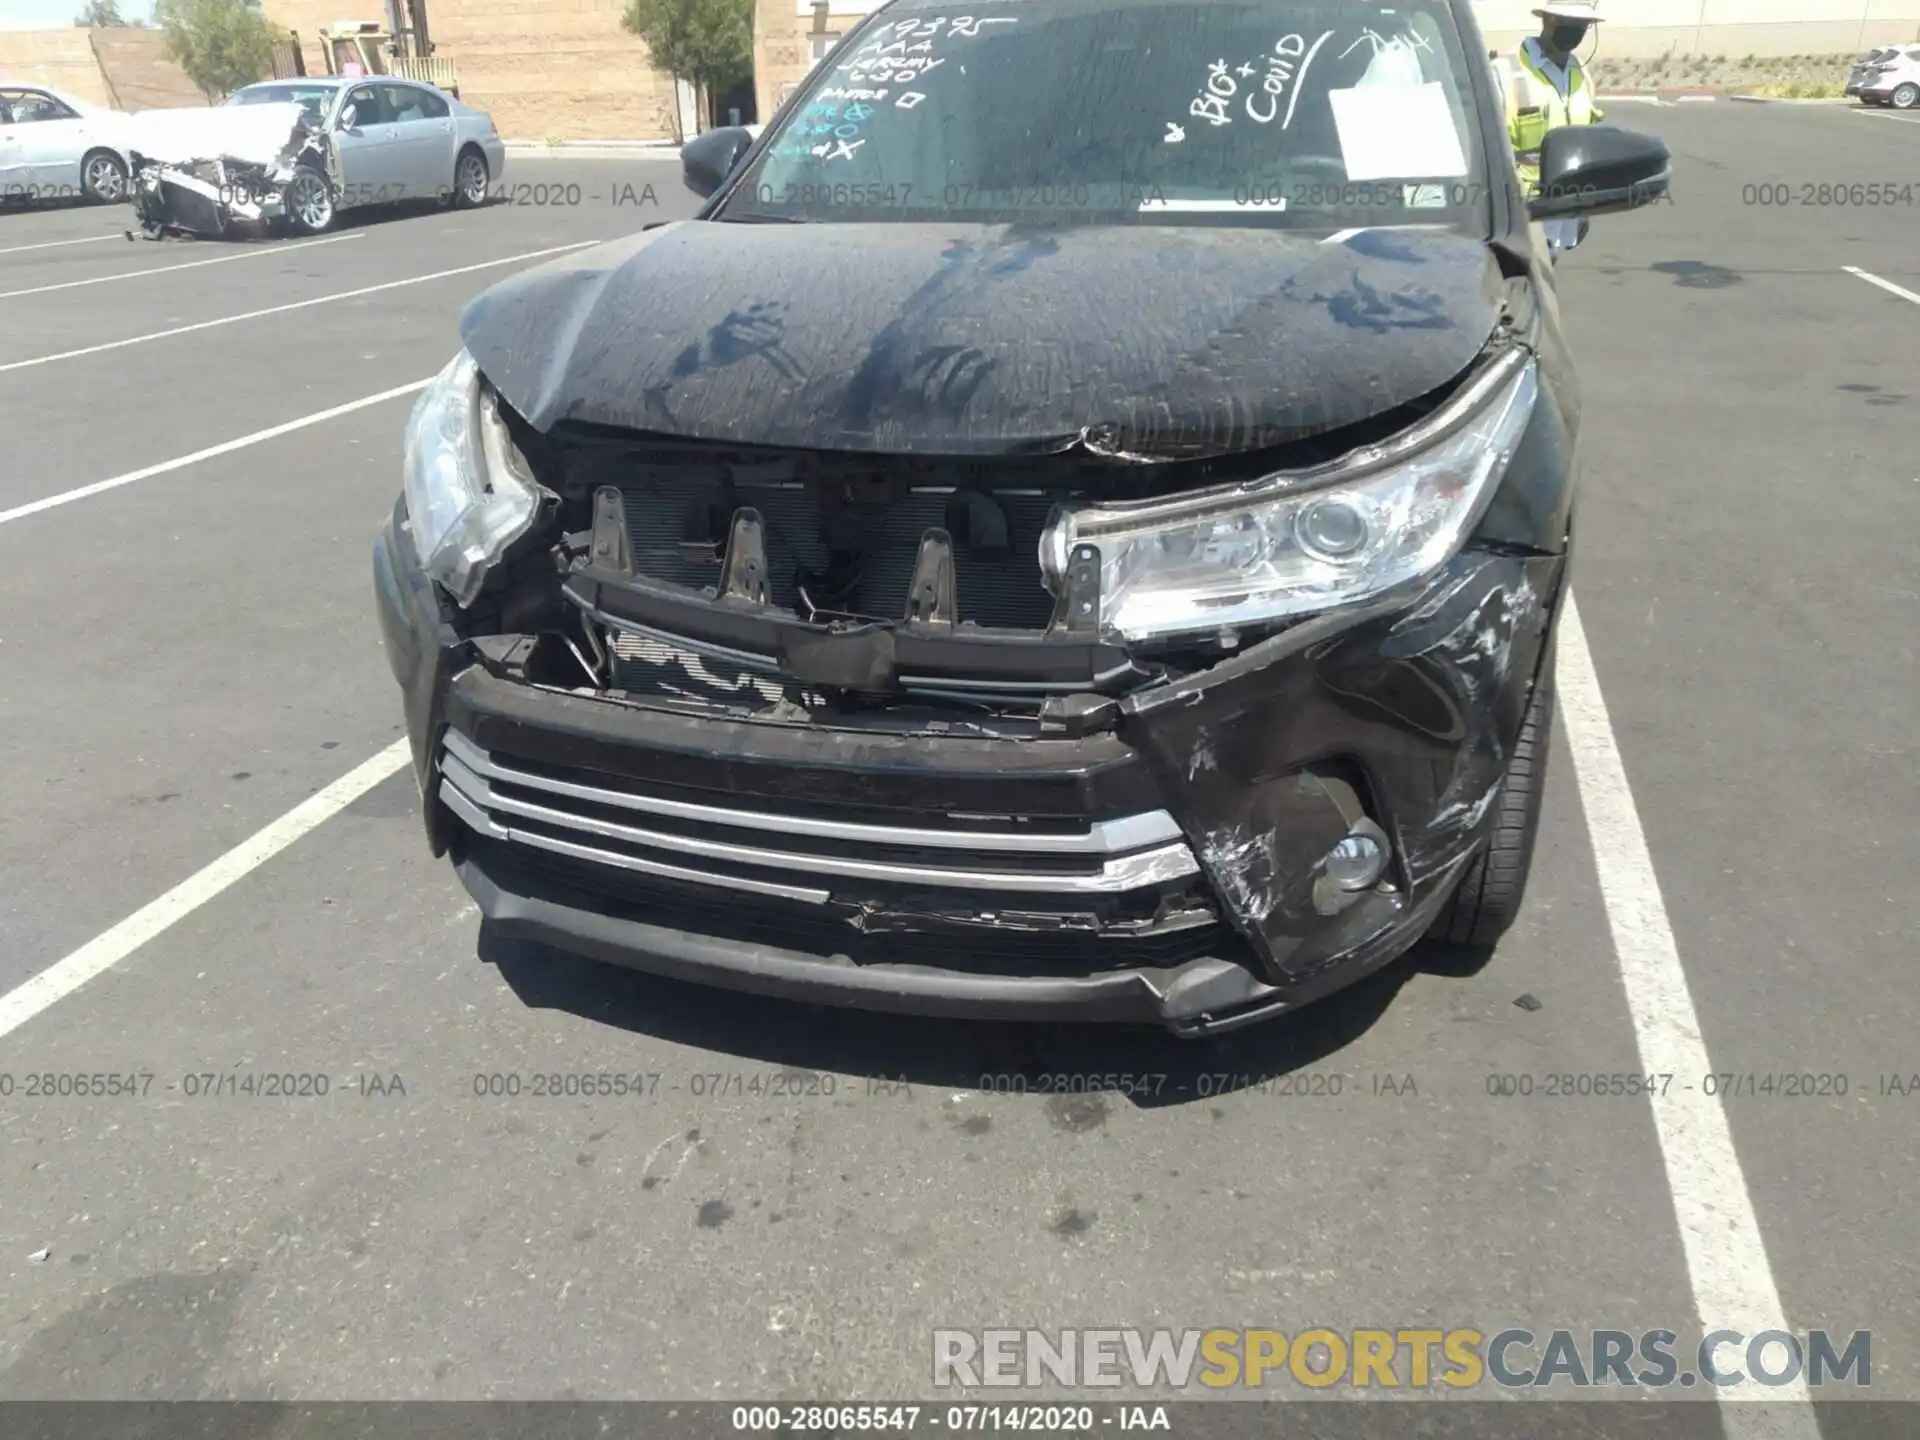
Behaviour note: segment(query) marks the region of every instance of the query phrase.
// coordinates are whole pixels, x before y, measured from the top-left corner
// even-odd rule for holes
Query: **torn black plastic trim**
[[[1270,978],[1288,985],[1348,961],[1375,934],[1400,933],[1483,843],[1563,590],[1563,556],[1523,558],[1468,548],[1409,592],[1354,610],[1319,616],[1212,669],[1121,702],[1118,736],[1144,754],[1161,778],[1163,792],[1231,918],[1271,965]],[[1314,879],[1326,855],[1355,825],[1354,796],[1391,842],[1390,880],[1329,918],[1315,904]]]
[[[776,608],[720,599],[609,572],[590,564],[576,567],[563,583],[565,597],[602,624],[631,626],[728,660],[805,680],[809,669],[821,676],[812,683],[889,692],[921,684],[995,691],[1028,690],[1037,696],[1064,691],[1125,691],[1154,678],[1123,649],[1094,638],[956,625],[949,634],[889,621],[827,628]]]

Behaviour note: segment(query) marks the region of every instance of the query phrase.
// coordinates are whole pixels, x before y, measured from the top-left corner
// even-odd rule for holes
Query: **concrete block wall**
[[[127,111],[202,105],[206,99],[176,62],[166,56],[164,35],[158,29],[120,28],[69,28],[13,31],[0,30],[0,79],[29,83],[37,82],[69,93],[84,101]]]
[[[263,9],[268,20],[279,32],[294,31],[298,36],[308,74],[326,74],[328,68],[318,38],[319,28],[342,21],[365,20],[383,20],[386,8],[381,0],[287,0],[266,0]]]
[[[165,35],[157,29],[102,27],[86,32],[115,107],[127,111],[155,108],[175,108],[205,104],[205,97],[177,63],[165,54]]]
[[[1647,58],[1668,54],[1732,57],[1855,54],[1879,43],[1908,43],[1920,37],[1920,0],[1601,0],[1600,12],[1605,18],[1598,39],[1597,58]],[[1508,51],[1527,35],[1538,33],[1541,22],[1529,12],[1540,0],[1474,0],[1475,16],[1490,45]]]
[[[765,121],[790,90],[804,80],[813,67],[812,37],[816,22],[815,8],[810,0],[755,0],[756,101],[760,118]],[[827,34],[842,36],[878,6],[879,0],[831,0],[824,21]]]
[[[768,121],[791,87],[804,78],[811,67],[808,33],[813,25],[799,16],[794,0],[754,0],[754,35],[756,110],[762,122]]]
[[[89,30],[69,26],[63,29],[0,31],[0,78],[15,82],[40,84],[68,92],[80,100],[103,106],[112,105],[111,95],[89,40]]]
[[[621,28],[624,0],[428,0],[427,21],[437,56],[452,60],[457,71],[462,99],[491,113],[502,134],[515,139],[664,139],[673,136],[674,88],[670,77],[654,68],[644,44]],[[266,14],[277,27],[297,31],[309,73],[325,74],[328,66],[318,39],[320,27],[343,21],[381,19],[386,7],[375,0],[266,0]]]
[[[462,98],[491,111],[503,134],[520,138],[612,139],[659,139],[674,135],[672,78],[654,68],[645,45],[621,28],[624,0],[429,0],[429,24],[437,55],[451,56],[459,72]]]
[[[504,134],[527,139],[665,139],[674,135],[672,79],[654,69],[643,45],[619,27],[625,0],[429,0],[429,23],[438,54],[455,62],[464,99],[491,111]],[[1853,54],[1873,44],[1920,39],[1920,0],[1602,0],[1606,20],[1597,53],[1604,73],[1606,61],[1694,54],[1734,58]],[[756,101],[763,120],[811,68],[812,11],[798,0],[755,0]],[[382,0],[266,0],[267,15],[278,27],[299,32],[310,72],[327,70],[316,36],[322,24],[384,15]],[[1529,12],[1536,0],[1475,0],[1476,15],[1489,44],[1507,52],[1539,27]],[[845,32],[872,0],[835,0],[828,28]],[[8,35],[0,31],[0,70],[7,70]],[[83,63],[72,67],[81,94],[89,73]]]

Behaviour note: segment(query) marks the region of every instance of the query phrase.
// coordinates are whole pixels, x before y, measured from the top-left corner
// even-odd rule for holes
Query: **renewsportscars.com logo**
[[[936,1330],[933,1334],[933,1381],[938,1388],[1119,1388],[1171,1390],[1284,1387],[1425,1390],[1431,1387],[1512,1389],[1744,1387],[1871,1385],[1871,1333],[1855,1330],[1838,1346],[1825,1331],[1709,1332],[1689,1349],[1672,1330],[1562,1329],[1540,1333],[1512,1327],[1489,1335],[1477,1329],[1306,1329],[1292,1335],[1273,1329]]]

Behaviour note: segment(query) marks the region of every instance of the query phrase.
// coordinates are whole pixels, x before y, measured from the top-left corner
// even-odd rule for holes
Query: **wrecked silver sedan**
[[[1567,603],[1580,407],[1539,220],[1630,210],[1665,193],[1669,156],[1658,140],[1596,126],[1546,136],[1542,196],[1522,195],[1469,0],[1141,0],[894,0],[865,21],[755,138],[735,129],[699,138],[682,155],[702,213],[513,277],[467,307],[461,353],[421,398],[408,430],[403,495],[375,549],[376,593],[422,786],[427,831],[498,932],[668,975],[841,1005],[1002,1019],[1151,1021],[1196,1036],[1290,1009],[1381,967],[1425,937],[1485,948],[1513,922],[1529,868],[1551,728],[1554,628]]]
[[[219,108],[146,111],[134,117],[131,142],[135,212],[149,236],[178,232],[218,238],[238,227],[266,227],[309,236],[329,229],[338,214],[357,207],[423,200],[460,206],[479,206],[505,167],[505,147],[490,117],[425,83],[389,78],[351,79],[323,77],[245,86]]]

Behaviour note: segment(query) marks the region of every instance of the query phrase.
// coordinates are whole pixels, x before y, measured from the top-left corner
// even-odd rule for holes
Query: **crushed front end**
[[[1058,454],[951,459],[766,449],[523,422],[462,356],[422,401],[409,432],[408,491],[375,546],[376,587],[391,666],[402,687],[430,839],[501,931],[653,972],[830,1004],[990,1018],[1143,1021],[1204,1034],[1300,1005],[1384,965],[1420,939],[1485,840],[1562,594],[1571,512],[1572,432],[1529,347],[1503,329],[1458,382],[1363,429],[1267,452],[1150,464],[1090,441]],[[1466,506],[1357,599],[1252,604],[1217,587],[1224,567],[1277,575],[1288,535],[1315,549],[1311,585],[1336,582],[1356,525],[1430,522],[1422,507]],[[1363,496],[1337,516],[1316,497]],[[1421,464],[1423,490],[1388,489]],[[486,479],[447,489],[459,468]]]
[[[285,190],[303,162],[329,175],[332,152],[321,129],[302,105],[283,104],[218,107],[203,111],[140,111],[130,143],[131,197],[136,219],[148,239],[177,235],[220,239],[240,227],[266,227],[286,215]]]

